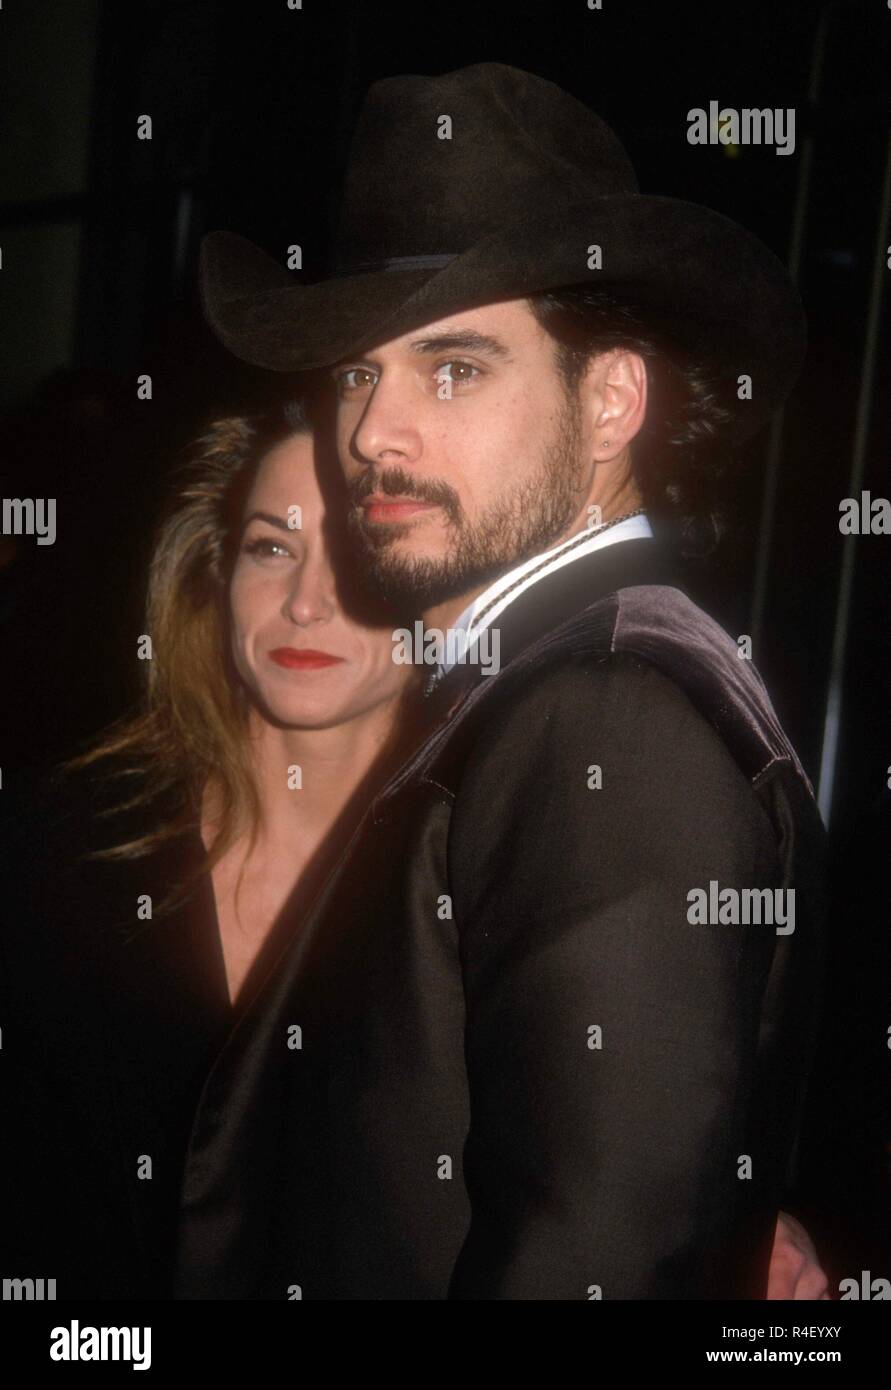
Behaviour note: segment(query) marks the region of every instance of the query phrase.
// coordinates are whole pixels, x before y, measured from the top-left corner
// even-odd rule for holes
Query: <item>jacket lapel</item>
[[[501,669],[512,662],[535,641],[591,604],[620,588],[644,584],[657,584],[680,587],[677,565],[653,537],[618,542],[582,556],[539,580],[510,603],[492,626],[498,628],[500,641],[499,660]],[[477,664],[469,662],[454,666],[427,697],[426,727],[432,729],[450,714],[477,683],[495,678],[483,676]]]

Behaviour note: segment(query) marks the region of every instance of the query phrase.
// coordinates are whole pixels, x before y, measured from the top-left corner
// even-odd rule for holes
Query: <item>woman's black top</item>
[[[35,773],[6,777],[0,800],[0,1278],[56,1279],[56,1298],[168,1298],[181,1169],[193,1113],[206,1076],[239,1011],[230,1004],[210,875],[203,873],[195,897],[168,917],[144,919],[147,894],[156,909],[174,882],[205,854],[198,830],[148,857],[119,864],[84,862],[79,856],[86,847],[117,842],[115,833],[149,827],[139,812],[105,822],[96,813],[117,796],[92,773],[62,783]],[[273,932],[263,954],[264,963],[276,948]]]

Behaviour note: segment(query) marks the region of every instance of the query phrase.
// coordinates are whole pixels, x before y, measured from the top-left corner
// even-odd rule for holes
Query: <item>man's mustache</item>
[[[359,507],[367,497],[373,494],[404,497],[441,506],[450,520],[457,525],[461,523],[462,511],[458,493],[441,479],[418,478],[398,466],[379,473],[368,471],[347,483],[347,492],[352,507]]]

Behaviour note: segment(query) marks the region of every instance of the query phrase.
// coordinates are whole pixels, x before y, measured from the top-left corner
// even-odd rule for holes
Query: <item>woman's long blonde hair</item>
[[[261,822],[261,809],[246,738],[250,700],[234,666],[229,641],[228,586],[239,543],[244,505],[261,459],[271,446],[294,434],[312,432],[303,407],[293,402],[277,415],[218,419],[206,429],[172,476],[173,490],[156,531],[150,561],[144,634],[151,638],[151,659],[142,662],[144,686],[138,711],[126,714],[105,729],[91,747],[58,765],[57,774],[64,776],[103,764],[112,783],[120,779],[135,794],[98,813],[107,816],[154,805],[159,806],[156,829],[90,853],[91,858],[126,861],[150,854],[185,833],[200,829],[203,791],[209,782],[216,792],[216,835],[204,860],[153,911],[159,916],[181,904],[232,844],[245,825],[250,829],[248,852],[255,846]]]

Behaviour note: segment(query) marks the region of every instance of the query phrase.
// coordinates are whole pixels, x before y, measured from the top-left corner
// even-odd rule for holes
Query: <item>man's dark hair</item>
[[[644,425],[631,444],[631,470],[647,511],[676,533],[681,551],[699,557],[713,549],[723,530],[723,518],[718,498],[718,483],[727,466],[730,454],[719,436],[731,417],[714,374],[673,343],[669,335],[633,306],[601,291],[576,287],[535,294],[527,301],[537,320],[557,342],[557,364],[567,390],[575,390],[592,355],[617,348],[635,352],[645,360],[649,398]]]

